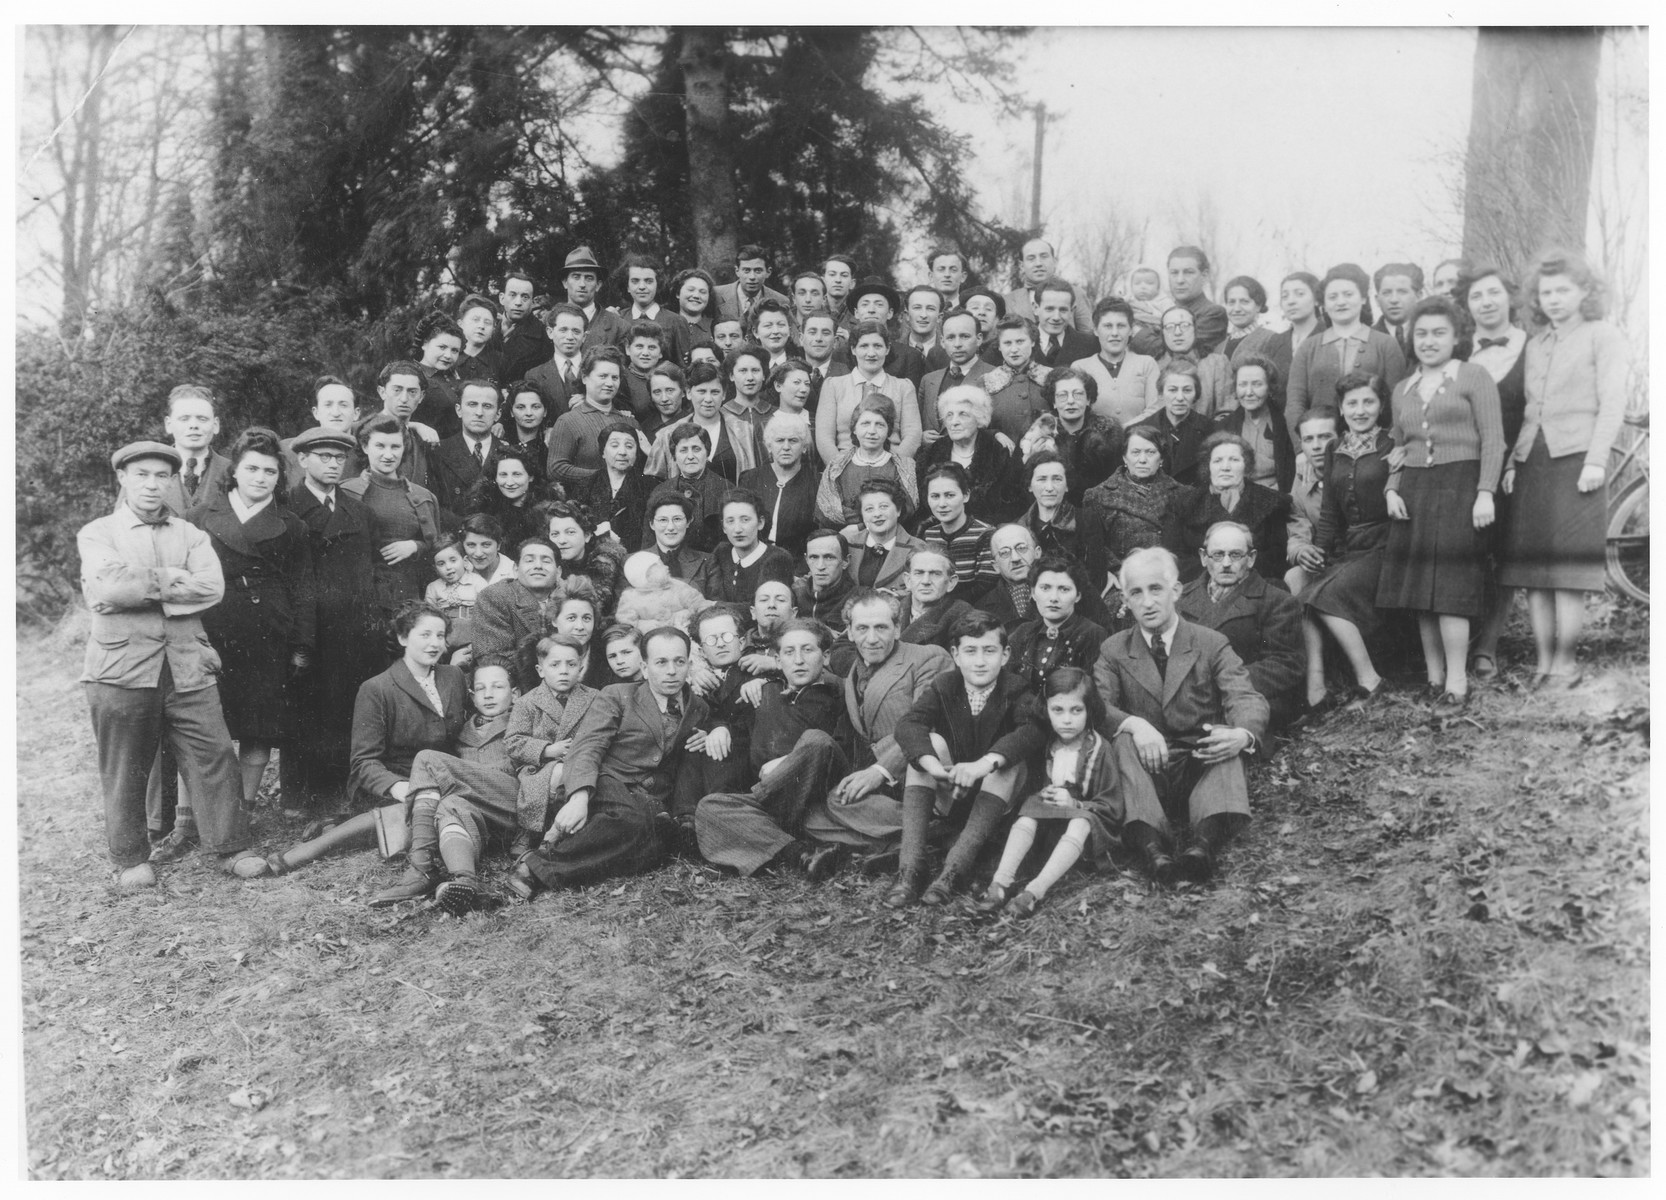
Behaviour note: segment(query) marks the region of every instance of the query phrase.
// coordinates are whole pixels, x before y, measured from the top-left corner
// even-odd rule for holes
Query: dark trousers
[[[747,792],[722,792],[706,795],[696,808],[696,831],[702,856],[714,864],[731,866],[744,875],[751,875],[803,833],[806,814],[812,804],[819,804],[849,770],[847,757],[833,737],[820,729],[806,732],[770,775]]]
[[[664,810],[663,803],[640,790],[629,788],[619,780],[603,775],[589,794],[587,822],[579,831],[530,853],[524,861],[536,879],[547,888],[576,887],[614,876],[640,873],[658,866],[666,854],[656,827],[656,815]]]
[[[97,746],[104,796],[107,842],[112,861],[125,868],[148,860],[146,787],[164,740],[171,749],[191,800],[204,851],[225,855],[248,847],[252,836],[242,806],[242,783],[237,755],[225,724],[216,686],[183,693],[173,689],[171,674],[165,664],[157,688],[124,688],[93,682],[84,684]]]

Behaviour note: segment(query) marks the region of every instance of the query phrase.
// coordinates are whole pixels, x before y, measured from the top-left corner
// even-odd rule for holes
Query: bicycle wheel
[[[1636,480],[1625,489],[1612,507],[1607,536],[1607,574],[1612,586],[1623,593],[1645,603],[1649,601],[1649,489],[1647,477]]]

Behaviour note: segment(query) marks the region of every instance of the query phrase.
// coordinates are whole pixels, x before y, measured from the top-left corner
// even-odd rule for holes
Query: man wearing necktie
[[[197,385],[179,385],[170,392],[164,425],[181,460],[180,469],[169,481],[164,490],[164,501],[175,514],[182,516],[214,493],[231,469],[229,460],[211,450],[211,444],[220,429],[212,394],[208,388]]]
[[[551,423],[583,397],[579,371],[587,321],[584,311],[568,302],[552,306],[545,316],[547,336],[552,345],[553,357],[527,373],[526,380],[543,399]]]
[[[1181,879],[1201,883],[1213,874],[1217,855],[1250,819],[1244,758],[1265,734],[1269,708],[1225,636],[1180,618],[1176,607],[1182,592],[1177,561],[1169,550],[1154,548],[1134,551],[1124,560],[1120,587],[1137,626],[1106,639],[1095,667],[1095,681],[1105,705],[1125,803],[1124,837],[1159,884]],[[1189,827],[1191,844],[1175,859],[1176,833]]]
[[[1378,268],[1373,280],[1377,303],[1383,315],[1373,327],[1392,336],[1406,359],[1410,362],[1413,357],[1408,328],[1411,312],[1423,294],[1424,276],[1421,267],[1413,263],[1390,263]]]
[[[709,719],[706,703],[687,688],[691,643],[686,633],[665,625],[645,635],[643,678],[637,682],[611,685],[602,690],[574,731],[564,770],[565,798],[542,845],[514,868],[510,886],[525,896],[539,888],[576,887],[612,876],[641,873],[660,864],[676,842],[676,825],[669,814],[688,743]]]

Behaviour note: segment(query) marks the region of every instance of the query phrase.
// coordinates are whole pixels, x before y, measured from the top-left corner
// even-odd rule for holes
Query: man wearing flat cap
[[[113,512],[86,524],[78,533],[83,593],[91,612],[91,629],[81,679],[88,699],[103,785],[107,842],[122,888],[155,886],[146,827],[146,782],[163,737],[169,741],[192,799],[203,852],[219,855],[228,871],[250,843],[237,754],[224,721],[217,686],[219,658],[207,639],[198,615],[221,600],[225,586],[221,566],[206,534],[171,512],[163,499],[182,461],[177,450],[160,442],[142,441],[123,446],[110,459],[123,497]]]
[[[579,246],[566,256],[563,271],[563,285],[568,301],[584,314],[587,323],[582,347],[611,345],[623,350],[628,342],[630,322],[618,313],[600,306],[596,298],[603,270],[588,246]]]
[[[306,527],[314,566],[314,621],[317,643],[313,668],[292,681],[287,693],[293,706],[293,741],[282,746],[279,760],[281,789],[286,808],[328,813],[338,811],[349,772],[350,734],[358,686],[387,666],[381,638],[371,631],[375,547],[370,514],[361,500],[338,487],[359,449],[352,434],[317,426],[298,435],[291,445],[304,477],[290,492],[289,506]]]

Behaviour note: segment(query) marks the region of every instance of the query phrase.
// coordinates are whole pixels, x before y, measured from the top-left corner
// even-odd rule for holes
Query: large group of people
[[[619,265],[620,303],[601,305],[602,266],[585,246],[566,257],[558,300],[525,271],[420,322],[408,358],[383,364],[372,399],[333,375],[317,379],[294,437],[252,426],[218,449],[220,405],[207,388],[184,382],[167,397],[163,435],[114,452],[119,501],[79,533],[84,595],[93,617],[83,676],[98,747],[108,844],[122,887],[154,886],[158,867],[200,850],[243,879],[289,874],[331,850],[373,846],[405,866],[371,904],[433,899],[452,914],[647,870],[680,855],[745,875],[782,869],[823,881],[847,864],[890,879],[885,906],[943,905],[965,890],[977,911],[1030,914],[1067,872],[1124,855],[1162,884],[1205,881],[1250,816],[1249,765],[1284,735],[1338,705],[1367,711],[1383,690],[1383,649],[1416,627],[1433,719],[1457,717],[1498,669],[1498,635],[1517,591],[1525,591],[1536,651],[1527,687],[1576,687],[1584,593],[1603,587],[1604,472],[1626,405],[1627,348],[1602,315],[1602,286],[1576,253],[1547,252],[1521,288],[1499,267],[1447,261],[1426,275],[1412,262],[1290,273],[1275,289],[1283,320],[1268,328],[1269,288],[1244,275],[1215,288],[1206,252],[1183,245],[1097,301],[1058,276],[1053,247],[1037,238],[1023,246],[1014,291],[978,286],[955,250],[935,251],[905,294],[838,254],[813,269],[775,273],[763,247],[741,247],[730,283],[631,254]],[[257,854],[250,819],[274,749],[281,809],[312,820],[298,844]],[[482,881],[488,854],[508,861],[501,888]]]

